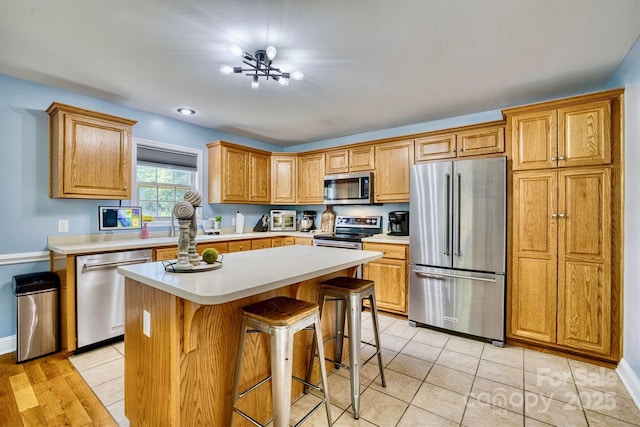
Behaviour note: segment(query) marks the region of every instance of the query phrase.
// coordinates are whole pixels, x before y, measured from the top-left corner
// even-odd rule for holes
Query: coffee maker
[[[315,229],[315,224],[316,212],[309,210],[304,210],[302,213],[302,219],[300,223],[300,231],[308,232]]]
[[[388,213],[388,230],[387,234],[394,236],[409,236],[409,211],[393,211]]]

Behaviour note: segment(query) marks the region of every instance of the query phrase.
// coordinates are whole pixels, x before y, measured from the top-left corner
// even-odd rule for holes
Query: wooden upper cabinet
[[[324,187],[325,165],[325,158],[324,154],[311,154],[309,155],[300,155],[298,158],[298,203],[305,204],[324,204]]]
[[[271,166],[270,153],[241,146],[221,141],[217,141],[208,144],[208,177],[209,181],[208,192],[208,203],[268,203],[270,199],[270,170]]]
[[[270,183],[271,175],[271,157],[269,153],[265,153],[249,152],[249,201],[256,203],[269,203],[271,196],[271,187]]]
[[[50,198],[119,199],[131,199],[131,172],[132,128],[136,121],[131,120],[57,103],[53,103],[47,110],[50,116]]]
[[[505,111],[509,122],[514,170],[524,170],[565,167],[611,164],[610,140],[611,136],[611,104],[609,100],[605,100],[534,111],[524,108],[520,111],[516,109]]]
[[[409,202],[410,180],[410,168],[413,163],[413,140],[404,140],[375,146],[375,162],[376,166],[374,176],[375,202],[379,203],[390,202]]]
[[[451,134],[446,134],[417,138],[415,141],[415,156],[416,162],[420,162],[441,159],[456,158],[456,133],[449,133]]]
[[[278,204],[292,204],[297,202],[297,154],[286,155],[282,154],[275,155],[271,155],[271,203]]]
[[[325,174],[328,175],[373,170],[375,166],[374,159],[374,145],[357,147],[341,150],[331,151],[325,154]]]
[[[489,126],[474,126],[445,133],[440,133],[415,139],[415,158],[416,162],[420,162],[461,157],[485,155],[505,152],[504,139],[504,127],[501,123]]]

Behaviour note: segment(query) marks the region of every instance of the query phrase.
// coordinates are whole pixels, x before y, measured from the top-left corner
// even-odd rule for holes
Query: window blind
[[[185,170],[196,172],[197,170],[197,155],[192,153],[180,152],[159,148],[138,145],[137,150],[137,161],[140,162],[174,167]]]

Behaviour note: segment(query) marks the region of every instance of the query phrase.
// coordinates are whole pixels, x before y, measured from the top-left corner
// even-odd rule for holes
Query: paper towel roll
[[[241,234],[243,233],[244,227],[244,215],[242,214],[238,211],[236,215],[236,228],[235,232]]]

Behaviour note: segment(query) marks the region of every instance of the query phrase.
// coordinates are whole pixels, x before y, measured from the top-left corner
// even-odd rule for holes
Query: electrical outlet
[[[143,334],[150,338],[151,334],[151,320],[149,311],[143,310]]]
[[[69,230],[69,221],[65,219],[61,219],[59,220],[58,221],[58,232],[68,232]]]
[[[236,218],[234,217],[232,217],[231,221],[231,225],[234,226],[236,225]]]

